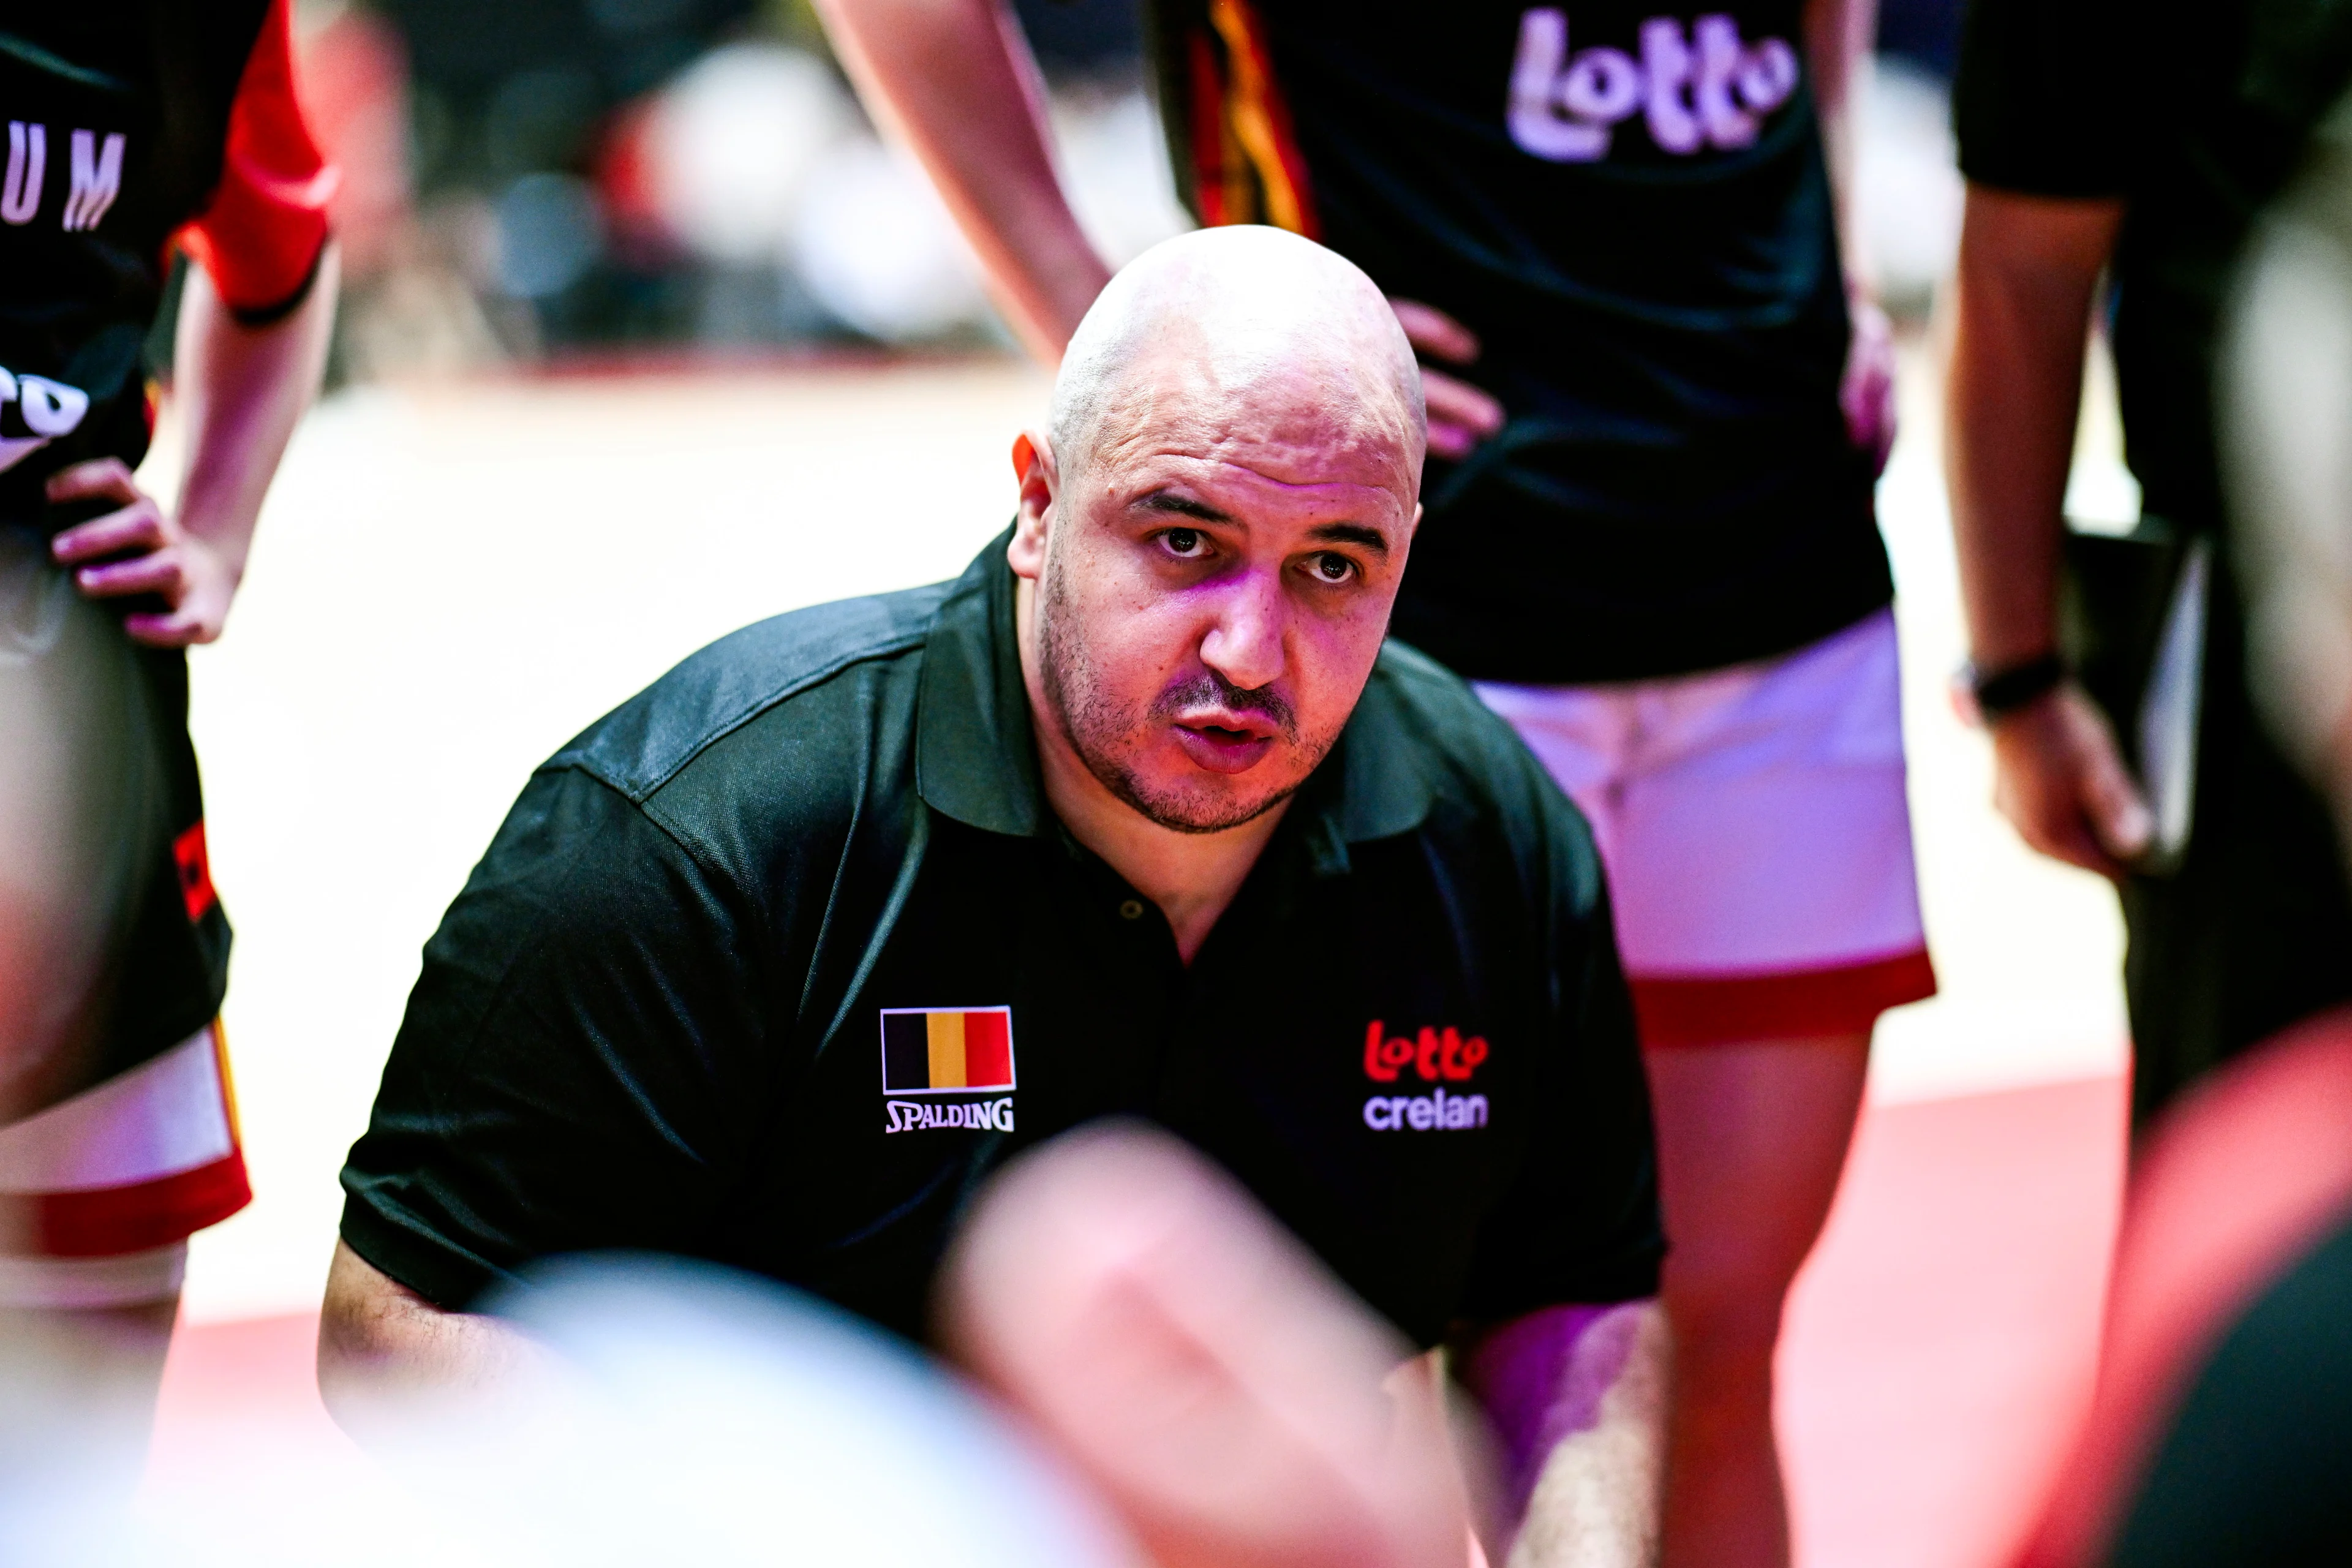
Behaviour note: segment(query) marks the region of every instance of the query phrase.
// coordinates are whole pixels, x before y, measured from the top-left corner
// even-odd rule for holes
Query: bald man
[[[1170,240],[1123,271],[1087,315],[1056,384],[1049,424],[1013,441],[1019,515],[955,583],[783,615],[719,641],[604,719],[539,769],[429,946],[366,1133],[353,1149],[320,1345],[322,1387],[347,1417],[388,1385],[489,1381],[526,1354],[513,1331],[467,1306],[538,1258],[622,1247],[691,1255],[768,1275],[922,1340],[936,1273],[976,1186],[1023,1148],[1107,1116],[1153,1121],[1219,1165],[1415,1351],[1449,1342],[1507,1456],[1502,1525],[1525,1563],[1642,1562],[1653,1534],[1664,1337],[1653,1306],[1661,1251],[1646,1095],[1598,860],[1583,821],[1501,722],[1443,669],[1382,639],[1418,520],[1425,424],[1412,351],[1378,290],[1351,263],[1279,230],[1225,228]]]

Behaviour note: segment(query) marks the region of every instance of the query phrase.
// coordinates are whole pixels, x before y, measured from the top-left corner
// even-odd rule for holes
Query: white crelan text
[[[1426,1096],[1372,1096],[1364,1102],[1363,1119],[1367,1127],[1379,1131],[1395,1131],[1465,1130],[1486,1126],[1489,1102],[1484,1094],[1450,1094],[1441,1087]]]
[[[1554,6],[1525,11],[1508,89],[1507,125],[1513,142],[1526,152],[1552,162],[1593,162],[1608,157],[1615,125],[1640,111],[1656,146],[1669,153],[1686,157],[1706,149],[1732,150],[1754,143],[1762,119],[1791,98],[1800,79],[1800,58],[1787,40],[1770,37],[1751,45],[1742,42],[1735,17],[1719,14],[1698,16],[1687,31],[1675,16],[1652,16],[1638,28],[1639,58],[1620,48],[1596,46],[1570,55],[1568,13]]]
[[[994,1100],[940,1104],[926,1101],[886,1100],[888,1119],[886,1133],[940,1129],[1014,1131],[1013,1099],[1008,1096]]]

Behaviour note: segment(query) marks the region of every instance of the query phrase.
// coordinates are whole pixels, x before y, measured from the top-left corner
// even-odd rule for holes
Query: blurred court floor
[[[604,377],[357,389],[332,397],[305,423],[268,504],[245,589],[222,644],[194,653],[194,729],[204,763],[215,878],[239,933],[226,1020],[256,1204],[195,1242],[158,1458],[167,1465],[244,1400],[299,1407],[307,1398],[307,1337],[335,1229],[341,1155],[361,1128],[423,943],[532,766],[584,725],[705,641],[786,608],[951,576],[1011,515],[1010,439],[1044,411],[1045,379],[1009,361],[669,376]],[[1987,746],[1956,721],[1944,689],[1962,647],[1925,349],[1907,350],[1905,433],[1881,492],[1900,589],[1913,795],[1929,933],[1944,994],[1886,1019],[1874,1065],[1872,1107],[1828,1240],[1800,1288],[1783,1361],[1801,1556],[1807,1565],[1979,1563],[2000,1542],[2087,1368],[2120,1155],[2120,925],[2104,884],[2032,858],[1990,812]],[[2093,425],[2083,462],[2094,489],[2113,477],[2113,433]],[[147,478],[166,489],[175,457],[167,428]]]

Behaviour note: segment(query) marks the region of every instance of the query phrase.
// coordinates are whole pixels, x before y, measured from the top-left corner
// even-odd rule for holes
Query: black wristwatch
[[[1980,723],[1990,726],[2037,701],[2068,679],[2072,671],[2062,656],[2053,652],[2019,663],[1985,670],[1971,663],[1963,666],[1956,681]]]

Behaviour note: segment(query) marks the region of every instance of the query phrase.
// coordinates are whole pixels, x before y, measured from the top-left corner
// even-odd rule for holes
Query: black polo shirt
[[[987,1173],[1026,1145],[1106,1114],[1150,1118],[1221,1161],[1374,1308],[1425,1344],[1455,1321],[1653,1294],[1661,1250],[1646,1095],[1598,860],[1584,823],[1511,734],[1454,677],[1400,646],[1385,648],[1340,743],[1299,794],[1235,900],[1187,969],[1158,910],[1067,834],[1042,796],[1001,536],[955,583],[779,616],[713,644],[588,731],[538,771],[430,943],[367,1131],[347,1164],[343,1238],[372,1264],[439,1304],[456,1308],[531,1258],[589,1248],[649,1248],[708,1258],[793,1283],[911,1336],[921,1333],[931,1277],[963,1205]]]

